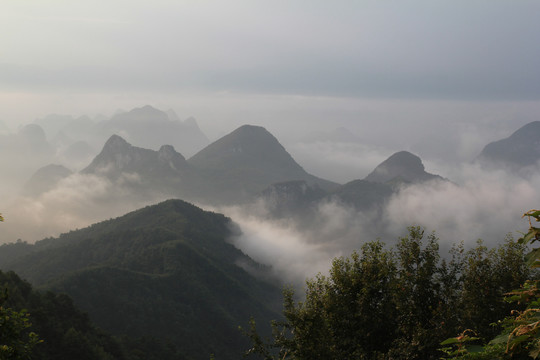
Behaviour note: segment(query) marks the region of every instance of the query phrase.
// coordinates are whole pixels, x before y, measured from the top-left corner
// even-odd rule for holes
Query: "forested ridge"
[[[238,329],[239,325],[246,326],[251,315],[265,322],[279,317],[281,298],[280,287],[258,278],[251,273],[264,273],[268,271],[226,241],[236,231],[229,219],[222,215],[204,211],[181,200],[170,200],[83,229],[70,232],[56,238],[45,239],[33,245],[21,242],[0,246],[0,269],[12,270],[41,290],[69,294],[77,307],[86,312],[93,323],[115,336],[132,338],[152,337],[173,345],[184,358],[191,359],[208,359],[212,353],[219,359],[238,359],[249,342]]]
[[[22,242],[0,246],[2,269],[13,268],[39,286],[39,292],[13,272],[0,272],[0,285],[6,290],[2,306],[2,317],[20,321],[15,331],[4,323],[0,328],[3,341],[16,340],[12,349],[22,349],[5,358],[23,358],[31,352],[34,359],[72,358],[91,359],[237,359],[244,352],[255,359],[370,359],[521,358],[535,346],[529,345],[536,337],[536,330],[527,329],[527,338],[515,337],[516,313],[523,318],[538,315],[525,308],[538,305],[536,273],[529,265],[537,266],[537,251],[529,253],[529,243],[538,239],[539,230],[531,226],[530,232],[516,242],[509,234],[498,247],[488,248],[480,239],[472,249],[457,242],[448,253],[441,253],[437,236],[417,226],[408,228],[408,234],[392,244],[375,241],[367,242],[350,255],[334,259],[328,275],[321,274],[306,282],[305,292],[286,287],[283,293],[283,316],[273,309],[277,301],[275,286],[255,279],[245,270],[264,272],[262,267],[223,240],[223,232],[231,232],[229,220],[222,215],[205,212],[185,202],[173,200],[139,210],[125,216],[30,245]],[[505,294],[519,300],[518,304],[505,301]],[[272,334],[264,330],[272,318]],[[501,336],[513,347],[502,346]],[[530,212],[530,216],[539,218],[540,212]],[[240,258],[246,267],[236,266]]]

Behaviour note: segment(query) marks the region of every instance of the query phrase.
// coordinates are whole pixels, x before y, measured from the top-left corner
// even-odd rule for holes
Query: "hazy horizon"
[[[340,183],[363,178],[392,153],[405,149],[421,157],[427,171],[448,178],[457,184],[424,188],[413,187],[393,198],[385,212],[395,220],[389,226],[394,234],[411,223],[425,224],[446,235],[455,230],[457,236],[487,236],[514,231],[515,218],[540,202],[539,175],[525,180],[510,174],[480,170],[471,163],[487,143],[507,137],[528,122],[540,120],[540,68],[537,64],[540,2],[491,0],[438,2],[413,0],[393,3],[377,1],[275,1],[267,3],[237,0],[220,3],[205,1],[119,1],[70,2],[54,0],[45,3],[7,2],[0,13],[0,29],[5,36],[0,40],[0,135],[6,149],[2,156],[2,212],[6,217],[1,241],[14,241],[17,226],[31,240],[120,214],[142,204],[118,204],[104,212],[98,207],[100,197],[107,197],[111,184],[77,174],[38,199],[19,198],[19,190],[36,170],[52,161],[65,161],[44,143],[39,156],[25,155],[15,135],[22,127],[50,114],[111,118],[114,113],[150,105],[163,111],[173,109],[181,120],[193,117],[211,142],[245,124],[263,126],[279,140],[298,163],[310,173]],[[323,208],[329,230],[336,224],[351,227],[340,243],[349,251],[354,230],[364,234],[370,218],[358,219],[350,209]],[[258,226],[267,234],[283,225],[262,224],[240,216],[239,220],[253,233]],[[306,236],[284,226],[300,247]],[[313,246],[314,258],[326,260],[330,253]],[[76,172],[84,166],[84,161],[67,164]],[[335,134],[337,128],[347,132],[345,141]],[[104,143],[91,144],[96,155]],[[329,216],[332,212],[343,215],[338,221]]]

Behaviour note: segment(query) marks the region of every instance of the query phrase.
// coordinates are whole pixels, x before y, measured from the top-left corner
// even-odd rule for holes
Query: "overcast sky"
[[[486,143],[506,137],[523,125],[540,118],[540,0],[397,0],[321,0],[106,0],[0,0],[0,133],[20,127],[50,113],[73,115],[111,115],[118,109],[128,110],[149,104],[162,110],[174,109],[181,119],[193,116],[212,141],[245,123],[265,126],[309,172],[341,183],[362,178],[394,151],[408,150],[422,157],[427,170],[466,185],[460,187],[448,182],[429,191],[414,187],[394,198],[387,211],[398,231],[413,223],[427,224],[445,234],[480,236],[513,231],[515,218],[539,201],[540,176],[529,183],[510,177],[487,175],[456,165],[474,159]],[[107,183],[77,174],[38,200],[14,201],[15,209],[0,208],[6,218],[5,229],[16,228],[7,240],[14,241],[22,229],[30,233],[24,239],[33,240],[126,212],[129,204],[118,204],[119,208],[103,210],[96,199],[108,195]],[[34,171],[15,154],[2,153],[4,175],[14,174],[10,184],[1,178],[0,198],[16,193],[14,186],[23,184]],[[309,131],[331,131],[338,127],[345,127],[358,139],[357,143],[317,143],[299,142]],[[344,214],[328,207],[329,223],[352,232],[362,227],[356,213]],[[244,222],[248,233],[262,225]],[[268,230],[268,242],[281,239]],[[485,207],[497,211],[487,215]],[[27,174],[17,169],[26,165]],[[313,252],[304,252],[315,259]]]
[[[435,1],[320,1],[316,0],[272,1],[235,0],[229,1],[102,0],[92,1],[25,1],[5,0],[0,8],[0,119],[13,128],[50,113],[80,115],[111,114],[118,108],[128,109],[149,104],[165,109],[174,108],[181,117],[194,116],[212,139],[244,123],[262,124],[277,132],[285,126],[303,131],[307,122],[349,127],[358,132],[365,126],[370,126],[378,136],[404,123],[433,122],[492,122],[502,129],[488,136],[495,137],[534,119],[540,107],[540,44],[540,1],[461,0]]]

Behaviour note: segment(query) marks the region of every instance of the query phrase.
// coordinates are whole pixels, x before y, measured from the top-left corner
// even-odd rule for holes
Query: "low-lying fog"
[[[387,125],[365,122],[366,127],[342,127],[307,129],[300,137],[291,132],[281,143],[308,172],[342,183],[363,177],[395,151],[407,149],[423,158],[426,171],[446,177],[451,182],[433,182],[408,186],[395,194],[385,206],[381,216],[367,212],[361,212],[334,202],[324,202],[317,207],[315,224],[308,229],[292,220],[270,220],[266,215],[265,204],[260,202],[249,207],[216,207],[201,205],[207,209],[225,213],[240,225],[244,235],[230,240],[256,260],[271,265],[281,277],[295,283],[329,268],[333,257],[347,255],[365,242],[379,238],[389,243],[406,234],[406,226],[419,225],[436,232],[444,249],[460,241],[472,246],[479,237],[491,245],[500,243],[508,232],[518,236],[517,231],[526,231],[527,223],[520,218],[522,213],[540,205],[540,173],[535,173],[525,178],[503,171],[487,171],[471,163],[487,142],[509,136],[522,122],[458,122],[454,123],[414,121],[401,123],[391,128]],[[166,199],[166,193],[144,200],[133,200],[122,193],[122,181],[137,181],[135,174],[128,174],[114,182],[94,175],[74,174],[64,179],[54,188],[36,197],[20,195],[21,187],[38,167],[57,160],[55,153],[41,152],[41,158],[17,142],[17,133],[4,130],[2,161],[2,213],[7,221],[1,224],[0,242],[11,242],[19,239],[32,242],[120,215],[140,207]],[[278,129],[274,123],[276,137],[280,140],[279,133],[286,133],[285,128]]]

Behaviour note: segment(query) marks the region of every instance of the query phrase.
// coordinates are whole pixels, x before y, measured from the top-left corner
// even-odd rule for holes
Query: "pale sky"
[[[428,171],[465,184],[461,189],[451,184],[427,194],[410,191],[394,201],[392,216],[398,220],[398,230],[415,223],[430,223],[437,230],[477,236],[513,231],[513,219],[539,201],[539,176],[529,183],[487,176],[459,167],[475,158],[486,143],[506,137],[523,125],[540,118],[540,1],[536,0],[265,0],[44,0],[0,0],[0,134],[52,113],[79,116],[111,115],[118,109],[128,110],[149,104],[162,110],[174,109],[181,119],[193,116],[212,141],[244,124],[264,125],[308,172],[342,183],[364,177],[394,151],[407,150],[421,156]],[[107,189],[100,183],[89,186],[78,174],[65,187],[42,198],[39,202],[16,202],[12,212],[2,203],[7,225],[36,232],[23,238],[31,240],[77,227],[127,211],[124,207],[112,215],[95,206],[92,216],[79,212]],[[16,154],[2,154],[4,178],[11,174],[11,184],[1,178],[4,202],[6,194],[16,194],[16,186],[23,184],[36,169],[16,170],[24,164]],[[310,143],[298,141],[311,131],[330,131],[338,127],[346,127],[359,139],[358,143]],[[445,215],[458,215],[459,229]],[[343,229],[356,229],[345,222],[336,222]],[[490,218],[479,226],[478,219]],[[486,209],[497,209],[495,216]],[[17,239],[16,234],[4,241]]]
[[[182,117],[194,116],[212,139],[244,123],[261,124],[284,134],[281,125],[303,130],[308,123],[347,127],[358,132],[368,125],[380,132],[410,121],[484,121],[504,124],[502,132],[522,126],[538,113],[540,96],[540,1],[462,0],[434,1],[321,1],[317,0],[277,1],[234,0],[230,1],[134,1],[4,0],[0,6],[0,119],[12,128],[51,113],[78,115],[112,114],[118,108],[127,110],[149,104],[165,109],[172,108]]]

